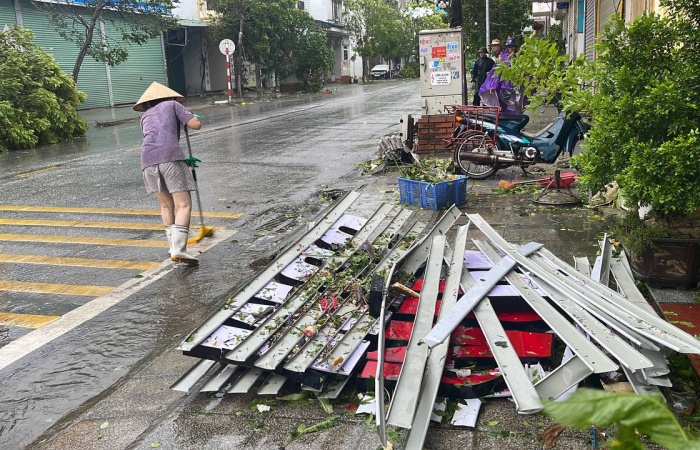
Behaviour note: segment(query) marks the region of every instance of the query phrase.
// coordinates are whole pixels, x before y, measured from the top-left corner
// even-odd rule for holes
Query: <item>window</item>
[[[342,0],[332,0],[332,20],[335,22],[340,22],[342,17]]]
[[[348,47],[347,45],[343,45],[343,60],[348,60],[349,58]]]
[[[578,33],[582,33],[584,32],[585,10],[584,0],[578,0],[577,9],[578,14],[577,27],[577,31]]]
[[[298,0],[297,3],[297,9],[302,10],[304,10],[305,9],[305,5],[303,0]]]

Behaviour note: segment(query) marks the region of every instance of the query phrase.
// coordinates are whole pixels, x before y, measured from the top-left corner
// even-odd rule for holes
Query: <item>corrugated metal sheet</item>
[[[13,0],[0,0],[0,30],[3,29],[6,25],[11,27],[16,24],[15,10],[14,9]]]
[[[116,66],[110,67],[111,81],[115,105],[135,103],[152,82],[156,81],[162,84],[166,84],[166,80],[161,37],[149,41],[140,46],[136,45],[127,47],[129,55],[127,60]],[[115,25],[123,21],[114,12],[105,12],[104,17],[105,34],[112,39],[118,40],[120,35]]]
[[[606,25],[609,23],[611,14],[616,13],[615,8],[615,1],[611,0],[601,0],[599,5],[600,9],[599,19],[600,23],[599,29],[601,33],[603,33]]]
[[[585,22],[584,29],[585,27],[584,36],[585,50],[586,58],[592,61],[595,59],[595,50],[593,46],[596,40],[596,0],[585,0]]]
[[[20,0],[20,5],[22,12],[24,27],[33,31],[35,36],[35,42],[56,59],[62,69],[70,76],[79,51],[78,47],[74,43],[64,40],[49,24],[46,15],[30,2],[26,0]],[[88,95],[86,100],[80,108],[88,108],[109,106],[106,69],[104,64],[96,61],[90,57],[86,57],[80,70],[77,87]],[[42,4],[43,7],[49,4]]]
[[[142,45],[130,47],[128,60],[110,69],[114,105],[134,103],[148,86],[154,81],[166,84],[166,79],[161,38],[156,38]],[[35,35],[35,42],[54,57],[65,72],[70,75],[79,52],[78,46],[61,38],[58,34],[48,23],[48,19],[43,12],[27,0],[20,0],[24,27],[33,31]],[[80,108],[106,107],[110,105],[107,70],[105,63],[98,62],[87,55],[81,67],[78,80],[78,88],[89,96]],[[114,12],[106,12],[106,18],[115,20],[105,20],[105,32],[108,37],[119,40],[120,35],[115,24],[123,21]],[[5,17],[11,17],[14,24],[14,8],[11,0],[3,0],[0,9],[0,24]],[[99,26],[95,31],[95,39],[100,39]],[[51,7],[51,4],[42,4],[43,7]]]

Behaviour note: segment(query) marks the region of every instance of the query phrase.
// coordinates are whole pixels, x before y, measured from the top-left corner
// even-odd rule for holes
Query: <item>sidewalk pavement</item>
[[[96,108],[78,110],[79,115],[87,121],[89,126],[96,127],[103,127],[116,125],[133,120],[138,120],[142,113],[132,110],[133,104],[112,107]],[[281,93],[271,89],[255,90],[244,90],[243,98],[233,97],[230,105],[242,105],[279,100],[320,95],[325,92],[341,91],[357,85],[331,84],[322,93],[312,94],[306,94],[301,92]],[[214,106],[218,104],[226,105],[228,100],[227,94],[221,93],[214,93],[205,95],[188,96],[184,104],[191,112]]]

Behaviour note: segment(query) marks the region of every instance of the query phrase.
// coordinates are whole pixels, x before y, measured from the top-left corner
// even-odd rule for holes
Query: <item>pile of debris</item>
[[[593,268],[585,258],[577,258],[572,267],[535,242],[514,248],[478,215],[467,214],[468,225],[454,226],[463,214],[453,206],[427,231],[410,210],[383,204],[368,220],[344,213],[360,195],[352,191],[337,202],[300,240],[286,250],[180,345],[183,352],[203,359],[172,387],[187,392],[202,378],[208,378],[201,391],[247,392],[255,387],[259,394],[277,394],[288,379],[324,398],[336,398],[351,378],[361,390],[373,379],[376,394],[391,388],[391,402],[386,409],[384,394],[371,401],[382,443],[387,446],[387,424],[410,430],[404,448],[422,448],[437,396],[466,399],[488,396],[512,396],[518,414],[532,414],[542,410],[542,399],[562,399],[586,378],[622,370],[634,391],[644,396],[670,385],[664,351],[700,354],[700,341],[658,317],[636,288],[624,253],[614,257],[611,244],[605,238]],[[472,239],[477,250],[466,250],[469,226],[476,226],[485,240]],[[566,347],[563,356],[554,356],[557,347]],[[608,288],[612,276],[616,290]]]
[[[198,327],[179,347],[186,354],[203,359],[174,385],[173,389],[188,392],[200,378],[211,375],[213,366],[219,368],[204,385],[200,391],[218,391],[226,386],[226,393],[245,393],[256,387],[259,394],[277,394],[288,380],[300,383],[306,388],[321,391],[326,398],[337,398],[371,344],[365,337],[378,334],[377,318],[370,316],[368,296],[372,275],[384,272],[408,249],[424,227],[410,210],[383,203],[369,219],[344,213],[359,197],[358,192],[350,192],[339,200],[306,234],[284,251],[250,282],[225,303],[223,308]]]

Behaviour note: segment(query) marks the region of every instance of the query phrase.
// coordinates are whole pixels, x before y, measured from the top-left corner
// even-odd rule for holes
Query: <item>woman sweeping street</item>
[[[189,234],[190,218],[192,205],[191,192],[196,189],[196,184],[188,165],[196,164],[196,159],[186,157],[179,143],[181,125],[196,130],[202,128],[199,118],[180,104],[186,99],[175,91],[154,81],[132,108],[136,111],[144,111],[140,122],[143,135],[143,141],[141,155],[141,165],[145,187],[148,193],[154,193],[160,205],[161,217],[169,243],[171,260],[188,264],[198,264],[198,259],[187,253],[187,242]]]

